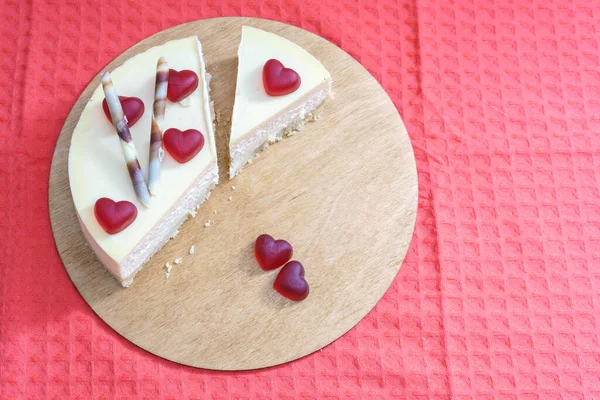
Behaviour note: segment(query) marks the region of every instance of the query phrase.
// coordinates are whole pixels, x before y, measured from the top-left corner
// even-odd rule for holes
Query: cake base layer
[[[84,224],[79,221],[85,238],[98,257],[101,262],[124,287],[129,287],[133,281],[134,276],[141,270],[146,262],[159,250],[165,245],[177,230],[197,208],[209,197],[212,190],[218,182],[218,170],[216,161],[198,178],[165,215],[124,260],[119,262],[110,257],[96,242],[91,236]]]
[[[286,136],[290,136],[303,128],[305,122],[309,122],[317,119],[314,111],[321,107],[331,92],[331,80],[319,86],[295,103],[278,114],[273,118],[242,137],[239,141],[230,148],[230,179],[233,179],[236,175],[240,173],[244,166],[254,158],[260,152],[271,144],[281,140]]]

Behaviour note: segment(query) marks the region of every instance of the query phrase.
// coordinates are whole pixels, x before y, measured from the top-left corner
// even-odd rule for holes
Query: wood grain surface
[[[178,237],[170,242],[138,273],[131,288],[123,289],[101,265],[82,237],[71,197],[67,170],[68,152],[72,133],[85,104],[100,81],[98,76],[87,86],[68,116],[57,143],[50,176],[49,197],[52,227],[57,247],[70,278],[95,313],[127,340],[161,357],[190,366],[223,370],[240,370],[267,367],[293,360],[311,353],[334,341],[358,323],[380,300],[398,272],[407,251],[414,228],[417,205],[417,173],[411,144],[399,114],[381,86],[358,62],[330,42],[301,29],[273,21],[245,18],[221,18],[191,22],[159,33],[130,48],[106,67],[110,71],[137,53],[172,39],[197,35],[203,44],[218,121],[217,142],[221,182],[196,216],[184,224]],[[227,179],[227,138],[234,95],[237,66],[237,48],[243,23],[273,32],[300,44],[319,59],[333,76],[335,98],[324,107],[322,119],[310,124],[300,133],[269,148],[233,182]],[[263,232],[289,241],[294,246],[294,258],[303,263],[311,291],[305,302],[288,302],[271,288],[277,271],[265,272],[258,267],[253,255],[254,239]],[[169,279],[165,277],[165,263],[181,256],[184,262],[174,266]],[[195,255],[189,255],[190,246],[195,245]],[[210,219],[211,227],[203,226]]]

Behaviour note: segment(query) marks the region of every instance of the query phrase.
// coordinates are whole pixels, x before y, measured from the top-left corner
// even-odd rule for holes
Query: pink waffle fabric
[[[426,0],[192,1],[144,2],[140,0],[81,0],[4,0],[1,5],[2,61],[0,176],[0,399],[42,398],[371,399],[600,399],[600,3],[596,1],[561,0]],[[358,59],[381,83],[401,113],[414,146],[419,176],[419,208],[415,235],[405,263],[389,291],[371,313],[349,333],[321,351],[290,364],[254,372],[226,373],[193,369],[159,359],[127,342],[93,314],[71,284],[54,246],[48,214],[47,182],[54,145],[69,111],[86,85],[108,62],[135,43],[163,29],[196,19],[238,15],[268,18],[290,23],[325,37]]]

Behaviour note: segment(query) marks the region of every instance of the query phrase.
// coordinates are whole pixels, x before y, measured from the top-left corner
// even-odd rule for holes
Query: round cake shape
[[[69,155],[69,181],[74,204],[85,236],[101,261],[118,280],[127,285],[149,257],[159,250],[178,227],[206,196],[218,181],[218,176],[213,124],[210,109],[209,91],[201,45],[195,36],[172,40],[135,55],[120,66],[111,71],[111,78],[118,95],[134,96],[142,100],[146,111],[130,130],[144,175],[148,176],[151,119],[153,107],[157,60],[164,56],[171,68],[194,71],[200,78],[200,85],[189,97],[189,106],[168,102],[163,123],[164,128],[195,129],[203,133],[206,143],[201,152],[188,162],[182,165],[167,154],[162,163],[158,194],[152,198],[151,207],[145,207],[136,197],[115,129],[105,116],[102,107],[104,95],[101,85],[96,88],[86,105],[73,131]],[[94,204],[101,197],[107,197],[115,201],[130,201],[137,206],[138,216],[130,226],[116,234],[109,234],[104,231],[94,216]]]

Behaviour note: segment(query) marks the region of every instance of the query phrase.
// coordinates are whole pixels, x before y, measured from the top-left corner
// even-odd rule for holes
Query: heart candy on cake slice
[[[131,127],[141,118],[145,110],[145,106],[142,100],[136,97],[118,96],[124,113],[127,119],[128,126]],[[112,123],[112,121],[110,113],[106,99],[103,99],[102,104],[102,108],[106,117],[107,117],[108,121]]]
[[[174,128],[170,128],[164,133],[163,140],[163,147],[175,160],[182,164],[187,162],[194,158],[200,151],[203,147],[205,142],[203,134],[197,130],[193,129],[189,129],[184,131]]]
[[[198,75],[194,71],[188,70],[177,71],[173,69],[170,69],[168,82],[167,97],[171,102],[179,102],[186,98],[195,91],[199,83]]]
[[[104,197],[97,200],[94,207],[94,213],[97,220],[105,232],[111,234],[115,234],[121,232],[135,221],[138,212],[136,206],[132,203],[128,201],[122,201],[116,202],[109,198]]]
[[[301,78],[297,72],[290,68],[285,68],[283,64],[278,60],[274,59],[270,59],[264,64],[262,75],[263,83],[266,93],[271,96],[283,96],[294,92],[301,86]]]

